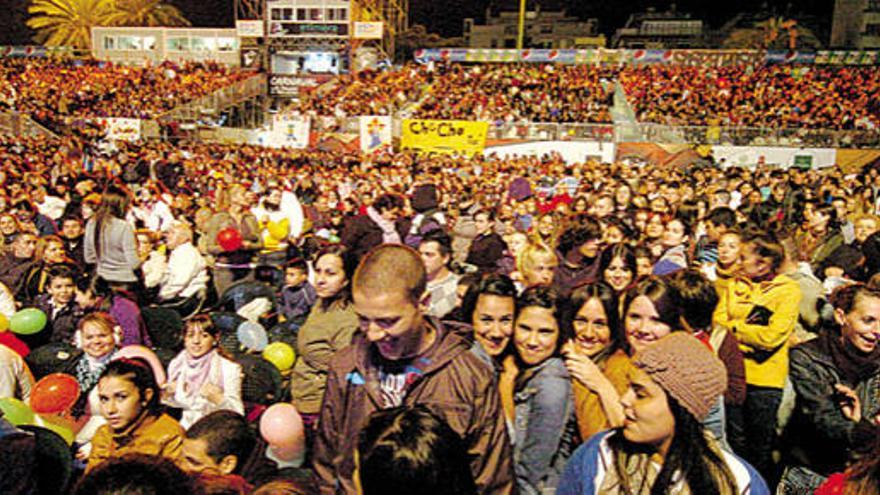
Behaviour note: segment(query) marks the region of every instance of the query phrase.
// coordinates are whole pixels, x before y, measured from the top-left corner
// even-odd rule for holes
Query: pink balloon
[[[269,407],[263,414],[260,420],[260,431],[263,438],[271,445],[285,450],[300,447],[304,442],[305,438],[303,422],[297,410],[291,403],[276,403]]]
[[[148,363],[152,370],[156,381],[159,386],[165,385],[166,377],[165,370],[161,362],[153,351],[144,346],[138,345],[129,345],[118,350],[112,359],[129,358],[139,358],[144,360]]]

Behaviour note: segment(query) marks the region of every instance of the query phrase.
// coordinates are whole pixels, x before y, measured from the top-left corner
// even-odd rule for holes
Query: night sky
[[[679,0],[676,4],[679,11],[692,13],[695,17],[707,20],[712,27],[717,27],[737,13],[743,11],[757,11],[765,4],[779,15],[802,13],[815,16],[819,23],[820,38],[827,41],[834,0],[741,0],[737,2],[718,2],[702,0]],[[460,36],[462,29],[462,20],[466,17],[484,18],[486,8],[493,0],[410,0],[411,4],[410,18],[412,23],[425,24],[430,31],[446,36]],[[652,0],[606,1],[600,2],[585,0],[552,0],[554,4],[566,5],[570,14],[582,17],[597,17],[600,21],[600,30],[610,36],[615,29],[623,25],[630,13],[643,10],[650,5],[660,10],[667,10],[672,2]],[[210,27],[232,26],[234,22],[233,0],[171,0],[171,3],[179,7],[195,26]],[[25,26],[27,0],[2,0],[7,15],[0,16],[0,44],[28,44],[31,34]],[[517,0],[494,0],[517,5]]]

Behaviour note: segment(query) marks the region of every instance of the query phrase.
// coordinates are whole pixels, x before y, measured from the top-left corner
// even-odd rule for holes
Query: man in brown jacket
[[[353,298],[361,329],[351,346],[337,353],[332,360],[314,448],[314,465],[324,494],[356,494],[353,478],[355,467],[354,454],[358,434],[372,412],[401,405],[424,404],[441,417],[462,437],[472,459],[471,468],[480,494],[508,494],[514,491],[512,453],[492,366],[463,333],[424,316],[429,301],[425,298],[426,272],[419,255],[415,250],[401,245],[382,245],[365,256],[353,277]]]

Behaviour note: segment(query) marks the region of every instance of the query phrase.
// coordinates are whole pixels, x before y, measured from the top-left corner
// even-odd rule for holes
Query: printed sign
[[[455,153],[470,155],[482,152],[485,146],[489,123],[485,122],[451,121],[441,120],[420,120],[404,119],[401,140],[401,148],[429,152],[450,154]]]
[[[366,153],[372,153],[392,144],[392,118],[389,116],[360,116],[360,142],[361,150]]]
[[[244,38],[249,38],[247,37],[256,38],[265,36],[264,21],[260,20],[236,20],[236,28],[237,36]]]
[[[355,39],[383,39],[383,22],[354,22],[354,27],[353,34]]]

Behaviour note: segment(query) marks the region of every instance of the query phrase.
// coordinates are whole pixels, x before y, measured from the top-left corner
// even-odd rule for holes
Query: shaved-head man
[[[337,353],[332,360],[315,443],[314,462],[321,484],[322,493],[356,493],[353,481],[355,448],[358,434],[372,412],[402,405],[424,404],[441,417],[462,437],[472,459],[471,468],[480,493],[491,494],[511,493],[514,485],[512,453],[502,412],[493,368],[487,358],[465,335],[466,328],[454,328],[424,315],[429,300],[426,296],[427,275],[419,252],[405,246],[386,244],[375,248],[364,257],[352,280],[354,307],[359,319],[361,331],[356,335],[351,346]]]

